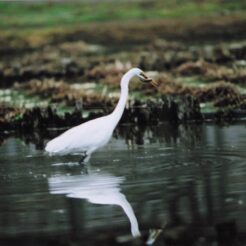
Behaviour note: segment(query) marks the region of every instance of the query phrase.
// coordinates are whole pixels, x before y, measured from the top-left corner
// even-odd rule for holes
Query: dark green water
[[[195,238],[197,245],[212,245],[216,240],[216,229],[219,225],[229,223],[236,230],[238,238],[246,232],[246,129],[245,124],[236,124],[231,126],[203,125],[181,125],[177,127],[166,125],[143,129],[127,127],[117,130],[114,137],[106,147],[98,151],[92,156],[90,165],[82,167],[76,163],[80,156],[49,157],[33,143],[25,144],[23,140],[16,138],[7,138],[0,147],[0,239],[1,245],[21,245],[19,239],[27,245],[48,245],[49,240],[57,240],[52,245],[58,245],[59,238],[70,238],[65,245],[70,245],[70,239],[79,245],[80,240],[86,240],[83,245],[96,245],[94,235],[97,243],[104,239],[108,236],[118,238],[127,235],[148,234],[148,229],[155,228],[165,228],[163,236],[155,242],[159,245],[173,245],[162,239],[170,236],[169,231],[182,227],[187,235],[192,234]],[[43,145],[43,139],[37,138],[39,147]]]

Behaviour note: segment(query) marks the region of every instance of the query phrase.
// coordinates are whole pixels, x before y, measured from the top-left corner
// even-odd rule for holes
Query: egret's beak
[[[149,78],[146,74],[142,72],[139,76],[140,80],[145,83],[149,83],[155,87],[157,88],[158,87],[158,83],[151,78]]]
[[[139,76],[140,80],[145,83],[150,83],[152,80],[152,78],[149,78],[146,74],[142,72]]]

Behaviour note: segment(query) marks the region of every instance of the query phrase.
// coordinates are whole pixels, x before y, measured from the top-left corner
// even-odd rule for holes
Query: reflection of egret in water
[[[96,204],[113,205],[117,205],[121,206],[124,211],[129,219],[131,226],[131,232],[134,237],[140,236],[140,233],[137,220],[133,210],[131,206],[127,200],[124,194],[122,194],[119,185],[124,181],[124,177],[117,177],[107,174],[103,174],[98,174],[81,175],[71,176],[57,176],[49,178],[49,188],[51,194],[66,194],[67,197],[87,199],[90,202]]]

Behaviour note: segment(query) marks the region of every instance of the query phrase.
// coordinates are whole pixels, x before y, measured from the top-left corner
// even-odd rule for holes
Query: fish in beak
[[[159,85],[159,83],[155,81],[151,78],[146,75],[146,74],[142,72],[142,74],[141,72],[139,76],[140,80],[144,83],[149,83],[155,87],[157,88]]]

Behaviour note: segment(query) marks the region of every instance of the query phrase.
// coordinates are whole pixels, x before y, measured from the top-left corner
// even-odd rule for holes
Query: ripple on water
[[[75,166],[79,166],[81,165],[77,162],[61,162],[57,163],[54,163],[50,165],[53,166],[71,166],[69,167]]]

